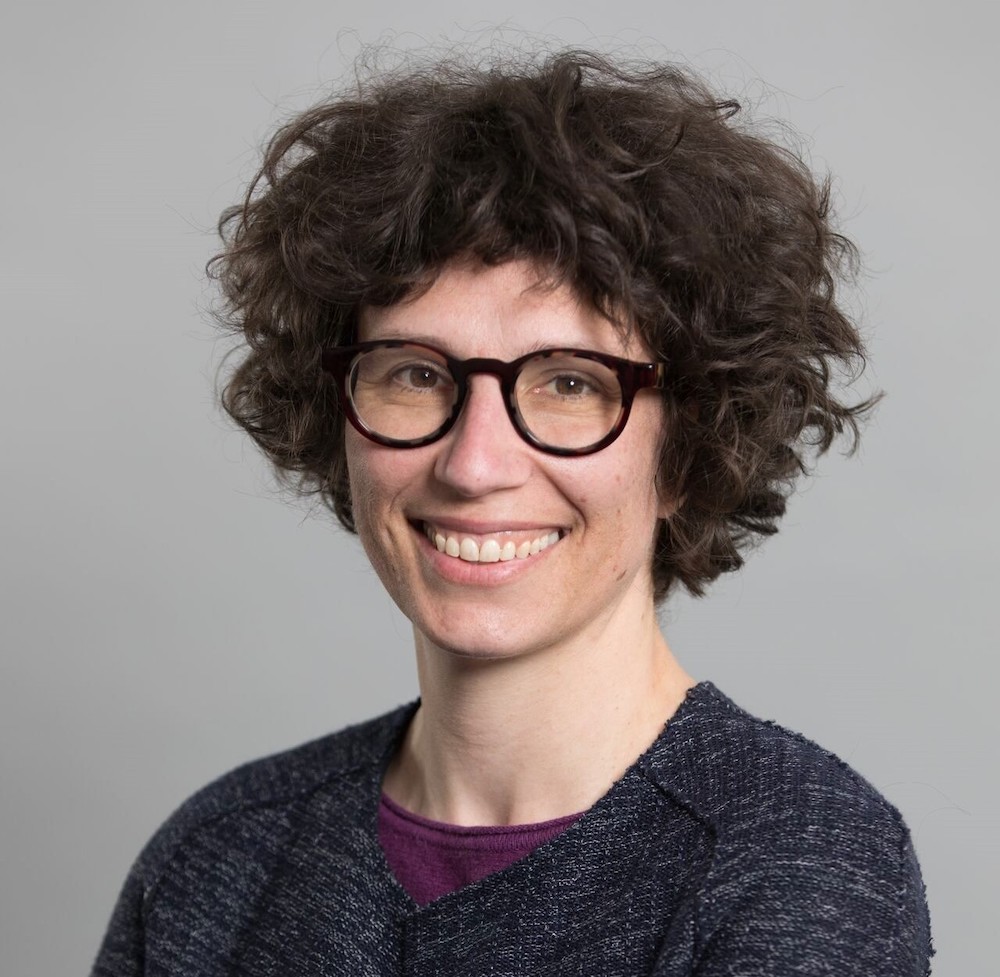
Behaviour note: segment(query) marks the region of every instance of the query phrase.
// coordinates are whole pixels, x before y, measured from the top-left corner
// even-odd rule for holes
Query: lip
[[[422,520],[412,520],[410,524],[411,531],[415,534],[419,551],[436,576],[450,583],[469,586],[497,586],[511,581],[530,571],[532,567],[542,565],[556,546],[551,546],[528,558],[488,563],[471,562],[440,553],[427,537]],[[497,522],[446,519],[435,521],[429,519],[425,521],[447,531],[469,535],[497,535],[506,531],[531,532],[554,528],[551,524],[528,523],[504,524],[504,530],[497,530]]]
[[[528,532],[559,531],[562,536],[568,529],[559,523],[528,522],[521,520],[513,520],[493,519],[489,520],[469,519],[456,519],[452,517],[421,516],[409,519],[412,526],[419,531],[427,525],[454,533],[472,537],[497,535],[515,532]]]

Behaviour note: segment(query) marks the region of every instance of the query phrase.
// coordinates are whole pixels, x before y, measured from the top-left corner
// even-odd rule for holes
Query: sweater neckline
[[[383,796],[382,785],[387,768],[420,704],[419,698],[403,707],[394,714],[380,753],[370,767],[366,821],[368,839],[383,874],[413,915],[446,911],[453,900],[487,895],[498,887],[527,885],[527,876],[539,859],[559,858],[565,850],[580,844],[580,840],[595,822],[610,821],[628,813],[630,796],[643,784],[650,783],[646,772],[670,753],[671,743],[680,729],[700,708],[713,702],[728,701],[710,681],[703,680],[688,689],[677,709],[666,719],[656,739],[626,769],[623,773],[593,805],[577,815],[567,829],[541,845],[524,858],[476,882],[447,894],[423,906],[416,903],[397,881],[386,860],[378,840],[378,815]]]
[[[479,836],[493,838],[531,834],[547,831],[568,825],[587,812],[582,811],[539,822],[504,825],[458,825],[427,818],[409,810],[400,805],[383,792],[381,796],[381,806],[397,819],[408,823],[428,835],[440,835],[454,838]]]

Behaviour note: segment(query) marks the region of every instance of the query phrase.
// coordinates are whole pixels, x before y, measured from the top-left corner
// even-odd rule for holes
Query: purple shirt
[[[582,812],[539,823],[504,826],[457,826],[424,818],[402,808],[383,793],[379,810],[379,841],[391,870],[401,885],[417,904],[422,905],[507,867],[562,833],[581,816]]]

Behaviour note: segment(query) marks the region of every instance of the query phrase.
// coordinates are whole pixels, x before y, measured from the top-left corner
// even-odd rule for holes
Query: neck
[[[585,810],[601,797],[655,739],[695,681],[679,666],[659,631],[651,600],[645,614],[627,616],[630,626],[609,620],[558,646],[512,657],[476,659],[440,649],[418,632],[416,638],[421,705],[383,784],[387,794],[404,807],[433,819],[461,825],[498,825],[540,822]]]

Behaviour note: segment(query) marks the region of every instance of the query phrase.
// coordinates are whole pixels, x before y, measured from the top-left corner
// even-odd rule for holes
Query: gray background
[[[214,245],[210,227],[253,169],[257,145],[279,119],[308,103],[352,61],[362,42],[388,40],[403,48],[446,39],[489,43],[497,22],[564,42],[686,60],[723,88],[801,129],[814,165],[834,170],[844,227],[864,245],[869,272],[856,302],[871,338],[871,382],[890,392],[857,459],[830,456],[792,506],[782,532],[700,604],[680,597],[665,610],[666,632],[685,666],[755,712],[805,732],[852,763],[902,809],[912,828],[930,892],[940,976],[984,973],[998,906],[996,663],[996,330],[991,326],[997,275],[995,12],[975,0],[925,6],[870,2],[675,3],[524,0],[503,7],[467,0],[393,8],[325,2],[99,3],[8,4],[0,31],[2,90],[2,470],[0,667],[0,971],[5,977],[86,973],[128,865],[152,831],[187,794],[226,769],[390,707],[415,693],[408,627],[382,593],[358,546],[323,517],[280,499],[256,453],[217,414],[212,376],[225,349],[202,314],[210,296],[200,272]]]

